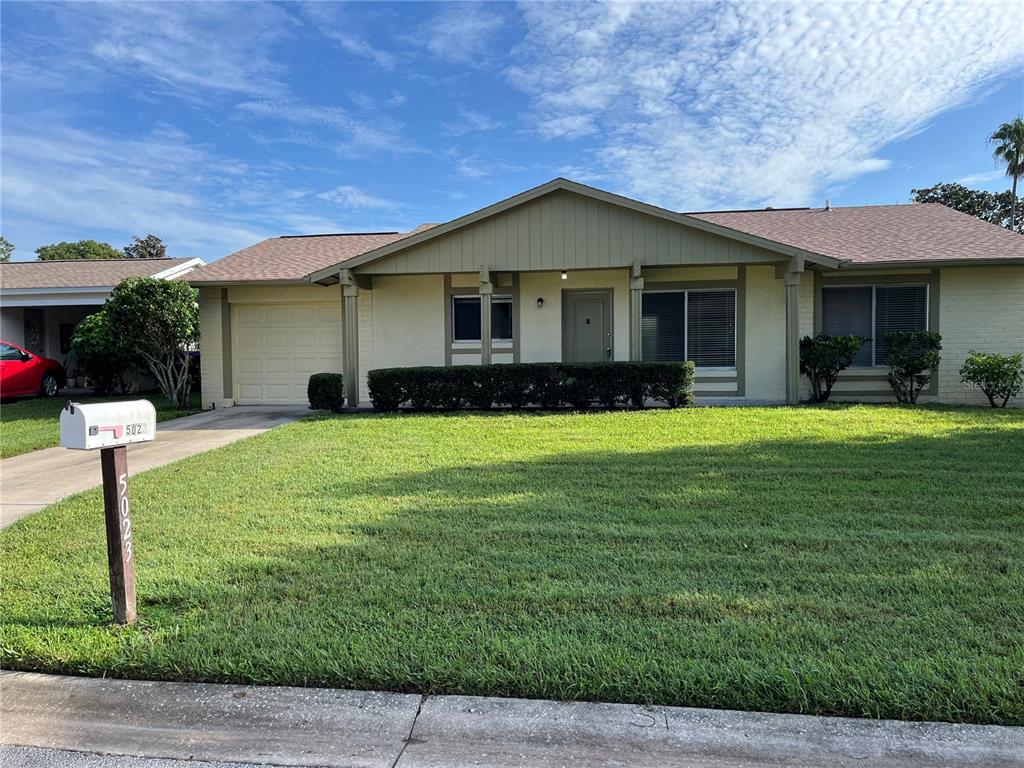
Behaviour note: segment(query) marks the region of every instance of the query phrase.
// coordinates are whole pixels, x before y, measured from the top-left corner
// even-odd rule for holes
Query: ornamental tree
[[[916,404],[920,391],[930,382],[932,372],[938,367],[940,360],[941,336],[938,332],[922,331],[894,331],[885,336],[885,353],[889,368],[888,379],[899,403]]]
[[[868,339],[858,336],[830,336],[819,334],[816,338],[804,337],[800,342],[800,373],[808,377],[810,384],[810,399],[812,403],[822,403],[828,400],[832,389],[841,371],[850,366],[858,352]]]
[[[187,407],[191,388],[191,379],[189,367],[190,353],[196,348],[199,338],[198,291],[184,282],[137,277],[124,279],[113,291],[105,309],[112,325],[120,335],[127,350],[146,364],[164,394],[175,408],[183,410]]]
[[[961,380],[974,385],[981,389],[988,399],[991,407],[1006,407],[1010,398],[1019,394],[1024,384],[1024,370],[1022,370],[1022,354],[1006,355],[979,352],[971,350],[960,370]]]

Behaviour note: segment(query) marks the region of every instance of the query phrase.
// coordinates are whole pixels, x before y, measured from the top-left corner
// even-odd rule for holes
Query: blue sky
[[[2,2],[2,232],[27,259],[40,244],[91,237],[122,247],[133,234],[157,233],[175,255],[216,259],[267,236],[298,233],[399,230],[455,217],[560,175],[678,210],[744,207],[907,202],[911,188],[955,180],[995,191],[1008,185],[995,167],[984,138],[1000,123],[1024,111],[1024,40],[1010,4],[853,3],[517,4],[24,3]]]

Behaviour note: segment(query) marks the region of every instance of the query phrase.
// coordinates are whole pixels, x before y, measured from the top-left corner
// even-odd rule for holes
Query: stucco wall
[[[629,360],[629,270],[568,271],[567,280],[562,280],[559,272],[520,273],[520,358],[522,362],[542,362],[562,360],[562,291],[610,289],[612,293],[613,356],[615,360]],[[544,298],[543,307],[537,308],[537,298]]]
[[[24,328],[23,309],[20,307],[5,307],[0,310],[0,339],[17,345],[22,346],[24,342]]]
[[[940,271],[940,307],[939,326],[943,339],[942,361],[938,376],[938,399],[942,402],[988,405],[988,401],[980,391],[961,383],[959,369],[970,350],[1008,354],[1024,353],[1024,266],[1004,267],[948,268]],[[1024,406],[1024,398],[1019,396],[1010,402],[1017,407]]]
[[[407,366],[445,365],[444,313],[445,309],[443,275],[416,275],[412,276],[374,276],[371,301],[372,309],[368,341],[373,345],[365,356],[362,342],[360,352],[360,368],[364,375],[372,368]],[[360,392],[361,402],[369,402],[364,385]]]

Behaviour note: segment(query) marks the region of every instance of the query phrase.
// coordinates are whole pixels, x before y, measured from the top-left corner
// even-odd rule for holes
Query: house
[[[97,311],[109,297],[112,290],[124,278],[138,276],[169,279],[181,277],[205,262],[197,258],[165,258],[161,259],[131,259],[10,262],[0,264],[0,338],[23,347],[36,354],[63,362],[68,352],[74,327],[85,317]]]
[[[200,292],[204,407],[305,402],[307,377],[317,371],[342,371],[350,402],[367,405],[366,373],[377,367],[547,361],[692,359],[697,365],[697,402],[798,402],[808,386],[797,371],[799,338],[817,333],[861,335],[870,339],[834,389],[836,399],[892,400],[886,377],[884,336],[895,329],[933,329],[943,334],[943,363],[921,401],[983,403],[983,396],[960,382],[958,369],[970,349],[1007,353],[1024,352],[1024,237],[936,204],[716,212],[684,215],[561,178],[443,224],[422,226],[414,231],[277,237],[259,243],[192,272],[187,278]]]

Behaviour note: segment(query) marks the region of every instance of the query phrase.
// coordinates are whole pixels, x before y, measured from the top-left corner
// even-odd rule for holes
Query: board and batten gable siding
[[[777,262],[784,258],[767,250],[567,191],[559,190],[415,246],[357,267],[355,271],[365,274],[403,274],[477,271],[484,264],[492,270],[521,271],[575,270],[630,266],[636,258],[645,266],[668,265],[762,263]]]

